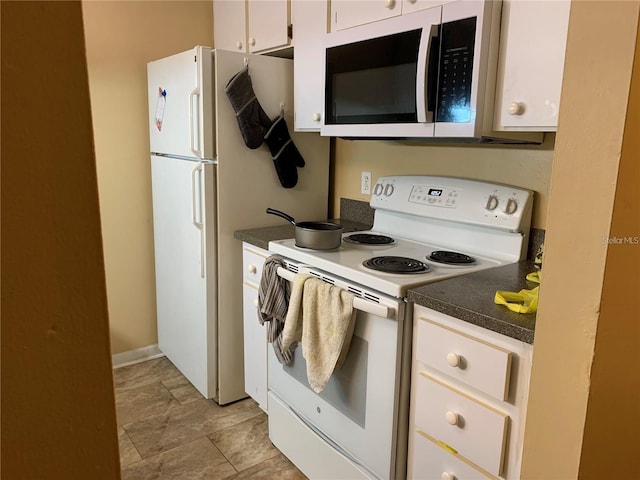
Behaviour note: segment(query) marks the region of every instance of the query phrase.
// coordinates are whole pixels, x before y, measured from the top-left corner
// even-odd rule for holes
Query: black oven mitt
[[[276,171],[281,184],[285,188],[291,188],[295,186],[298,180],[297,167],[305,167],[305,162],[291,138],[283,115],[280,115],[273,123],[265,135],[264,139],[270,150]]]
[[[241,134],[247,147],[251,149],[256,149],[263,143],[265,134],[270,127],[272,123],[268,116],[264,111],[256,97],[252,86],[252,82],[247,68],[245,68],[230,79],[224,90],[233,108]]]

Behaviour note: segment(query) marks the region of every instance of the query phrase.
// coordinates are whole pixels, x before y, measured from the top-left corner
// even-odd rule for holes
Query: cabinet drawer
[[[243,280],[259,285],[261,278],[263,266],[267,257],[251,250],[243,249]]]
[[[494,475],[500,475],[502,469],[508,421],[508,415],[465,394],[421,372],[417,377],[417,402],[415,426],[428,434],[452,447],[462,456]]]
[[[416,359],[420,362],[500,400],[504,401],[508,396],[511,361],[511,352],[504,349],[422,318],[417,323]]]
[[[456,454],[448,451],[439,445],[425,433],[417,430],[413,435],[413,448],[411,453],[410,464],[410,478],[414,480],[429,480],[446,478],[460,480],[486,480],[490,479],[495,480],[497,477],[491,475],[487,472],[483,472],[465,461]]]

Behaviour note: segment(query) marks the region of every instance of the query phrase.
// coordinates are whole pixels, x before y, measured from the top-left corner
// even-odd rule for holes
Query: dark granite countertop
[[[429,284],[409,290],[408,299],[416,304],[525,342],[533,345],[536,314],[520,314],[513,312],[506,307],[494,303],[495,292],[501,290],[517,292],[522,289],[530,289],[538,285],[525,279],[526,275],[536,270],[532,261],[523,261],[517,263],[488,269]]]
[[[290,239],[295,237],[295,228],[291,223],[277,226],[257,228],[253,229],[241,230],[234,232],[234,237],[238,239],[264,249],[268,249],[268,245],[269,241],[276,240]],[[341,224],[344,228],[344,232],[362,231],[371,229],[371,225],[346,219],[332,219],[327,221]]]

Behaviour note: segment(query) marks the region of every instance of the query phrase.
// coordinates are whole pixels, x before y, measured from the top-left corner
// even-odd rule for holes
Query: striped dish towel
[[[292,345],[287,349],[283,351],[281,337],[289,305],[290,289],[289,282],[277,275],[277,267],[286,268],[284,260],[279,255],[272,255],[265,260],[258,292],[258,319],[261,325],[267,324],[267,341],[272,343],[275,354],[281,364],[290,364],[293,359],[293,353],[297,345]]]

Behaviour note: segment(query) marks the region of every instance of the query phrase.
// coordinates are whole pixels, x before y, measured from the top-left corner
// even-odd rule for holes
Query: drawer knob
[[[460,365],[460,357],[459,355],[452,352],[448,354],[447,355],[447,362],[450,366],[455,367],[461,366]]]
[[[452,425],[457,425],[459,420],[459,418],[458,414],[452,411],[447,411],[445,415],[445,417],[448,423]]]
[[[248,272],[252,274],[255,274],[257,272],[257,268],[256,265],[252,264],[251,263],[248,267]]]
[[[254,299],[253,304],[254,302],[254,306],[258,307],[259,305],[258,299],[256,299],[258,298]]]
[[[457,478],[454,474],[447,472],[442,472],[441,476],[441,480],[457,480]]]

